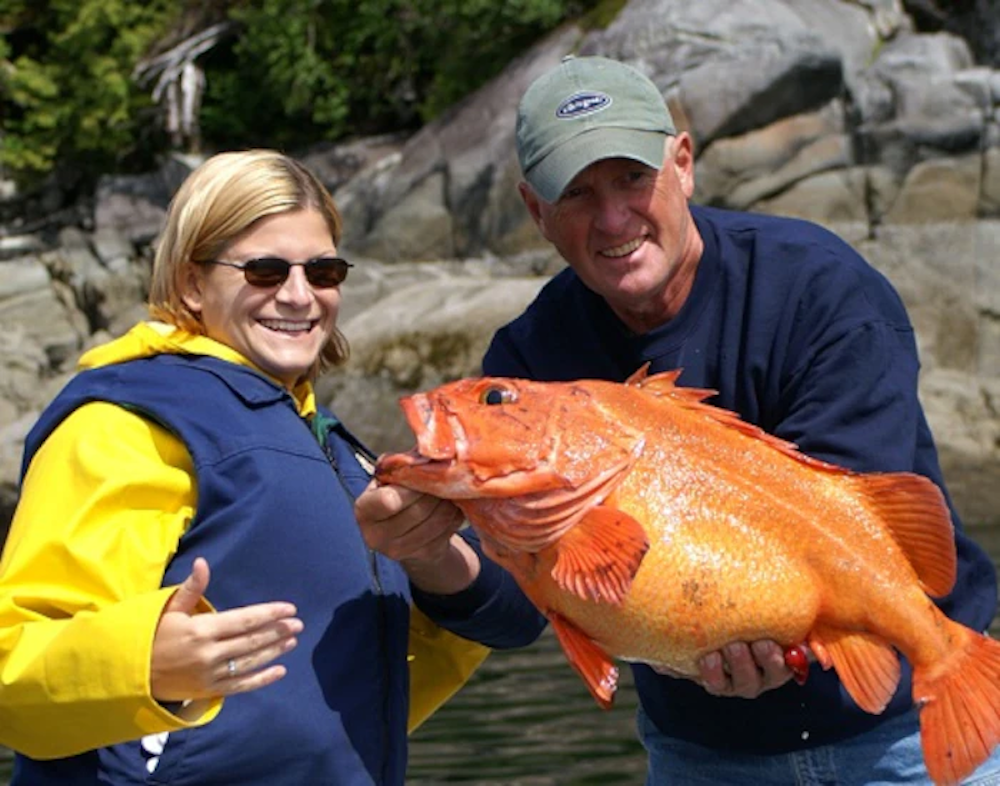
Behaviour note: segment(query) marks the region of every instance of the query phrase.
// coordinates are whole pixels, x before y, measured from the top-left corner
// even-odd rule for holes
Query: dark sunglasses
[[[287,280],[292,266],[302,266],[307,280],[314,288],[331,288],[342,284],[346,279],[352,264],[339,257],[318,257],[302,262],[291,262],[279,257],[260,257],[240,263],[221,260],[206,260],[205,264],[221,265],[241,270],[248,284],[256,287],[269,288],[281,285]]]

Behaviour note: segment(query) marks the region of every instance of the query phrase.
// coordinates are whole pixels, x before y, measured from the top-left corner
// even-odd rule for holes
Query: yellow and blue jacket
[[[353,499],[369,481],[355,441],[320,407],[308,382],[288,392],[222,344],[154,323],[142,323],[125,336],[84,355],[79,373],[44,413],[27,439],[22,492],[0,566],[0,742],[19,751],[14,783],[64,783],[106,777],[117,783],[150,772],[163,783],[404,782],[406,735],[465,681],[488,650],[447,633],[411,608],[408,583],[398,565],[366,549],[353,516]],[[208,558],[212,571],[205,612],[277,599],[294,601],[306,625],[297,648],[283,658],[289,675],[271,687],[226,699],[166,708],[148,693],[151,645],[162,609],[197,555]],[[317,440],[309,423],[328,424]]]

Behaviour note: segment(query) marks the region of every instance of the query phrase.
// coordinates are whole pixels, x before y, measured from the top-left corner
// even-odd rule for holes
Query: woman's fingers
[[[163,702],[227,695],[253,690],[276,681],[286,674],[285,667],[271,663],[295,647],[304,625],[295,615],[296,609],[292,603],[277,601],[228,610],[215,614],[190,615],[184,610],[164,611],[154,640],[150,676],[152,695]],[[235,673],[230,675],[229,660],[235,664]]]
[[[297,610],[292,603],[281,601],[275,601],[223,611],[213,615],[201,615],[199,620],[211,629],[210,637],[219,640],[241,637],[245,637],[255,642],[268,643],[267,637],[298,634],[302,629],[302,621],[295,617]]]
[[[278,680],[286,673],[285,666],[271,663],[297,646],[297,639],[293,637],[280,639],[247,652],[245,648],[239,648],[217,668],[220,683],[225,683],[226,693],[237,693],[253,690]]]
[[[278,664],[274,664],[243,674],[239,673],[234,677],[227,676],[220,681],[218,695],[228,696],[253,691],[272,684],[283,678],[287,672],[286,666]]]
[[[194,613],[209,584],[210,574],[208,563],[204,558],[199,557],[194,560],[191,572],[167,603],[164,612],[186,613],[190,615]]]

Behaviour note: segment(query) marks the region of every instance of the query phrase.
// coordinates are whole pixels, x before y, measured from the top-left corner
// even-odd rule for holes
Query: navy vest
[[[169,562],[162,583],[165,587],[183,582],[196,556],[206,557],[212,570],[207,599],[219,610],[274,600],[293,601],[305,626],[296,649],[281,658],[289,673],[279,682],[260,690],[227,698],[219,717],[203,727],[171,732],[161,753],[147,741],[135,741],[47,763],[18,756],[13,784],[81,783],[240,784],[403,784],[405,775],[408,678],[406,662],[410,595],[402,568],[365,547],[353,514],[353,499],[368,483],[368,475],[355,460],[356,443],[331,416],[321,447],[286,391],[250,369],[207,356],[163,355],[82,372],[69,383],[42,416],[26,440],[24,468],[50,432],[74,409],[94,399],[115,403],[162,425],[183,440],[193,459],[198,485],[198,510]],[[154,525],[144,516],[141,526]]]

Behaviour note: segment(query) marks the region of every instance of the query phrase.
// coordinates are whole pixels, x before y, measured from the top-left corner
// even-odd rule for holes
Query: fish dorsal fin
[[[619,673],[617,668],[604,650],[569,621],[555,612],[546,615],[563,651],[572,667],[576,670],[599,705],[604,709],[610,709],[617,687]]]
[[[948,509],[940,490],[932,481],[911,473],[879,473],[859,474],[801,453],[795,444],[767,433],[758,427],[743,420],[734,412],[704,403],[704,399],[714,395],[714,391],[675,386],[682,370],[675,370],[647,376],[648,363],[629,378],[627,383],[648,391],[658,397],[668,397],[680,406],[690,411],[702,413],[717,422],[763,442],[798,461],[817,469],[848,477],[890,531],[916,571],[922,587],[932,597],[942,597],[952,590],[956,575],[956,561],[953,530]]]
[[[639,388],[657,397],[668,397],[682,402],[687,401],[698,403],[716,394],[715,390],[676,386],[676,381],[682,373],[684,369],[676,369],[648,376],[647,372],[650,364],[646,363],[630,376],[624,384]]]
[[[852,476],[849,481],[862,495],[887,528],[912,565],[925,592],[934,597],[942,597],[950,592],[956,579],[956,554],[953,528],[948,507],[938,486],[924,476],[908,473],[872,473]]]
[[[649,546],[648,538],[642,526],[630,515],[613,507],[597,506],[591,510],[559,540],[546,550],[555,555],[555,563],[551,572],[552,578],[562,589],[588,601],[602,601],[617,605],[623,601],[629,590],[633,579]]]
[[[759,427],[743,420],[740,415],[730,410],[704,403],[706,399],[716,395],[717,391],[709,389],[680,387],[675,384],[683,369],[678,369],[647,376],[648,362],[632,375],[625,383],[642,389],[659,398],[668,398],[678,405],[692,412],[701,414],[723,425],[766,443],[785,454],[813,467],[843,474],[850,474],[848,470],[809,456],[799,451],[796,444],[767,433]]]
[[[826,669],[832,665],[848,693],[861,709],[872,714],[880,714],[885,708],[895,692],[899,682],[901,669],[898,656],[895,651],[884,639],[863,631],[847,631],[817,626],[808,638],[808,644],[822,666]]]

